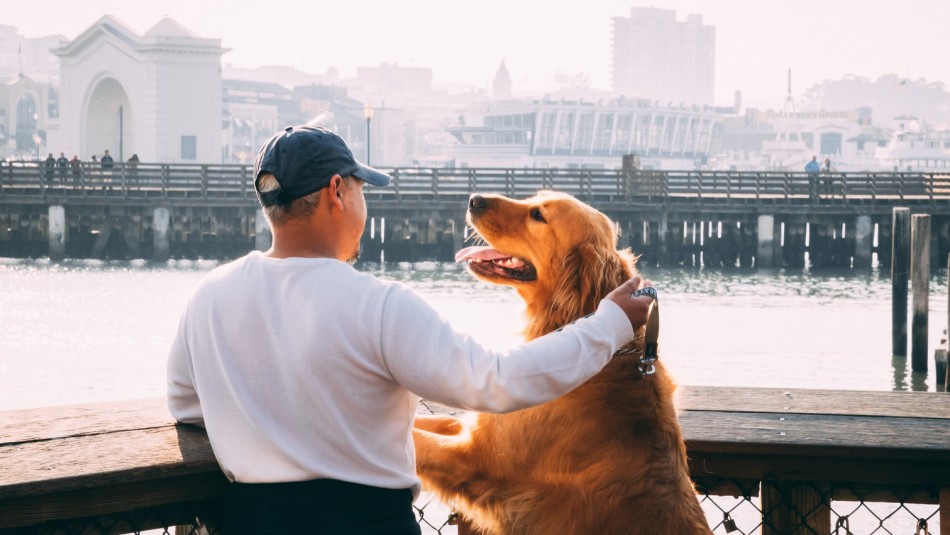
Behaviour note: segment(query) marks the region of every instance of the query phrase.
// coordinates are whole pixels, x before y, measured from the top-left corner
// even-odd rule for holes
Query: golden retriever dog
[[[418,416],[413,430],[417,457],[417,469],[425,487],[458,508],[473,527],[483,533],[501,535],[677,535],[712,534],[688,473],[686,452],[674,404],[675,386],[660,360],[653,375],[640,373],[639,354],[617,353],[603,371],[567,395],[543,405],[506,414],[477,414],[471,426],[448,416]],[[496,195],[473,195],[469,203],[468,222],[489,246],[461,250],[458,259],[468,261],[468,270],[483,282],[513,286],[526,303],[526,339],[534,339],[592,312],[610,291],[635,274],[635,258],[629,250],[618,251],[616,227],[607,216],[568,195],[542,191],[531,199],[515,200]],[[642,327],[631,347],[642,349]]]

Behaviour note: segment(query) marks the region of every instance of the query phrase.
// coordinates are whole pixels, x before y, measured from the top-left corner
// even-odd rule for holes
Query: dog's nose
[[[480,212],[486,210],[489,202],[482,196],[477,194],[470,195],[469,206],[469,212]]]

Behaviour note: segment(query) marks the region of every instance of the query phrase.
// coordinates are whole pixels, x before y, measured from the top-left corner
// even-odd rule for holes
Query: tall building
[[[712,105],[714,98],[715,46],[715,27],[703,24],[702,15],[691,14],[683,21],[678,21],[674,10],[634,7],[629,18],[613,17],[612,56],[613,91],[628,98],[650,99],[666,105]]]
[[[512,96],[512,81],[504,61],[502,61],[500,66],[493,81],[493,86],[492,97],[495,99],[510,99]]]

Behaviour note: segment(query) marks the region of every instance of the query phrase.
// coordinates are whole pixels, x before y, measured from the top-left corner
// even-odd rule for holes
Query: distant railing
[[[693,477],[710,526],[716,534],[804,535],[906,533],[950,535],[950,397],[946,393],[838,391],[717,387],[684,387],[678,406]],[[221,517],[218,499],[228,484],[217,465],[204,429],[175,424],[161,399],[152,399],[0,412],[0,534],[41,533],[137,533],[154,528],[189,533],[215,533]],[[417,517],[425,533],[469,534],[463,523],[456,528],[449,508],[426,497],[415,504]]]
[[[493,192],[515,197],[527,197],[542,189],[553,189],[571,194],[585,201],[621,202],[637,199],[663,200],[673,202],[686,199],[723,203],[854,203],[904,201],[931,204],[950,199],[950,173],[883,172],[829,173],[814,175],[802,172],[653,171],[593,169],[459,168],[385,168],[394,178],[392,187],[366,189],[367,198],[379,200],[436,200],[455,201],[466,198],[473,192]],[[250,165],[228,164],[201,164],[115,163],[112,168],[103,168],[99,163],[85,162],[74,168],[48,168],[39,161],[0,162],[0,198],[76,198],[105,196],[135,201],[152,199],[207,200],[228,203],[255,202],[251,176],[253,169]]]

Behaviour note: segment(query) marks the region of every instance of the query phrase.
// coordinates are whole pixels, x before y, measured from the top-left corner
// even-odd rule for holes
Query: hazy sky
[[[800,94],[811,84],[852,74],[873,78],[891,72],[907,78],[950,83],[950,61],[946,60],[950,0],[653,0],[645,3],[634,0],[306,0],[277,2],[206,0],[45,0],[41,5],[25,0],[0,0],[0,23],[15,26],[28,38],[61,33],[71,40],[105,14],[115,15],[141,34],[167,15],[202,37],[221,39],[228,51],[223,61],[241,67],[288,63],[306,72],[322,73],[334,65],[343,76],[354,76],[356,67],[389,62],[404,66],[432,68],[436,82],[459,81],[479,88],[488,87],[502,59],[506,62],[517,92],[550,88],[555,73],[588,74],[593,88],[610,89],[611,17],[628,16],[632,6],[674,9],[680,21],[691,13],[702,14],[705,23],[716,26],[716,97],[718,102],[731,102],[734,91],[740,88],[748,101],[785,95],[787,69],[793,69],[793,93]]]

